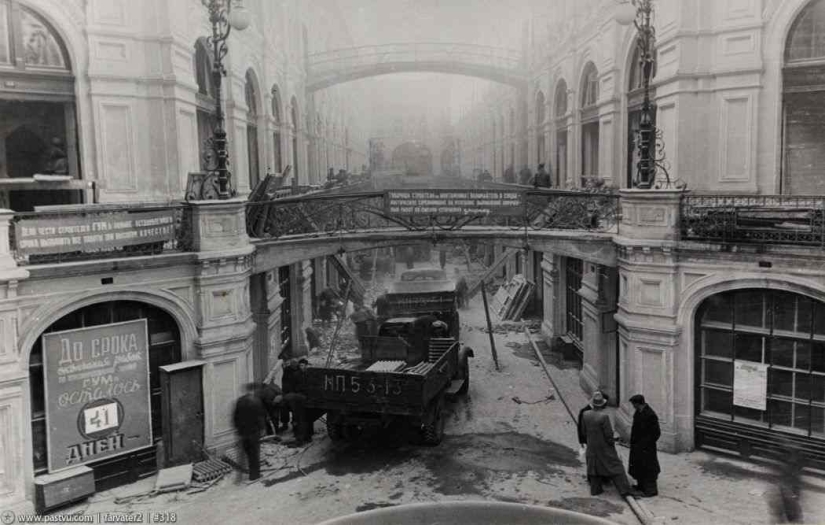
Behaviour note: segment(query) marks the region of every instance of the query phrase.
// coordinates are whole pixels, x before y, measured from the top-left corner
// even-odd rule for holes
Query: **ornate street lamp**
[[[228,168],[227,135],[224,125],[224,114],[221,102],[221,92],[222,78],[227,74],[222,61],[228,51],[227,40],[232,28],[241,31],[247,28],[250,23],[250,15],[243,6],[241,0],[201,0],[203,5],[209,10],[209,20],[212,26],[212,36],[207,39],[212,48],[213,58],[212,78],[215,89],[215,101],[216,107],[213,134],[207,141],[206,149],[214,152],[214,172],[217,176],[218,182],[218,199],[229,199],[234,193],[231,182],[231,175]]]
[[[651,19],[653,12],[653,0],[630,0],[620,5],[615,17],[619,24],[626,25],[633,23],[638,32],[636,42],[640,52],[640,65],[642,76],[644,96],[641,111],[638,142],[639,160],[637,164],[637,176],[636,187],[640,189],[652,189],[657,169],[656,148],[657,133],[652,120],[652,112],[650,96],[650,84],[654,63],[655,29],[651,24]]]

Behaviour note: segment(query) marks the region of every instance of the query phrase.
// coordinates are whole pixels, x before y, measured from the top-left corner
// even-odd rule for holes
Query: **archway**
[[[73,178],[80,178],[77,120],[75,97],[75,80],[67,47],[59,32],[44,16],[17,0],[4,0],[0,5],[0,65],[4,81],[0,87],[0,113],[3,117],[0,127],[0,177],[30,178],[37,174],[67,175]],[[82,202],[83,194],[77,190],[45,191],[34,184],[28,189],[1,192],[0,201],[15,211],[30,211],[36,206],[52,204],[70,204]]]
[[[787,443],[794,442],[812,462],[825,466],[825,302],[795,292],[773,289],[745,288],[713,294],[702,302],[694,315],[695,403],[695,446],[708,446],[736,450],[745,455],[769,456],[786,451]]]
[[[173,317],[164,310],[144,302],[121,300],[95,303],[70,312],[51,324],[43,333],[60,332],[143,319],[147,321],[147,337],[149,356],[149,374],[150,402],[153,445],[131,451],[122,455],[88,463],[94,472],[97,491],[136,481],[157,469],[157,446],[161,439],[164,422],[162,416],[160,374],[159,367],[182,361],[181,329]],[[30,396],[33,461],[35,476],[48,472],[48,461],[46,407],[47,400],[44,384],[44,366],[42,337],[38,337],[32,346],[29,359]]]
[[[781,185],[782,193],[795,194],[825,194],[825,180],[822,176],[821,167],[825,161],[825,137],[821,124],[825,116],[825,0],[812,0],[799,14],[790,29],[785,45],[783,77],[784,140]]]

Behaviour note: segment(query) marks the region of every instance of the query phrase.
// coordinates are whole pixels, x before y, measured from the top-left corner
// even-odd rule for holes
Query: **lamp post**
[[[201,0],[203,5],[208,9],[210,22],[212,26],[212,36],[207,39],[212,48],[213,58],[212,77],[215,90],[215,123],[212,137],[208,140],[212,142],[206,146],[213,150],[215,157],[214,172],[217,176],[218,182],[218,199],[229,199],[234,193],[231,187],[231,176],[228,167],[227,136],[224,126],[225,119],[221,101],[221,93],[222,79],[226,74],[226,70],[223,64],[223,59],[228,51],[227,40],[232,28],[241,31],[247,28],[250,23],[249,13],[245,10],[240,0]]]
[[[642,74],[643,90],[643,100],[640,119],[638,148],[639,154],[639,160],[637,164],[637,178],[636,187],[640,189],[649,189],[653,186],[657,168],[655,154],[656,131],[652,119],[652,110],[650,96],[650,84],[654,63],[655,29],[651,23],[653,11],[653,0],[629,0],[621,5],[616,15],[616,20],[624,26],[633,23],[638,32],[636,42],[640,52],[640,66]]]

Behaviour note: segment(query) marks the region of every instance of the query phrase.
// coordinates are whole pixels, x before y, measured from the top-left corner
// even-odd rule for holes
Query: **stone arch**
[[[692,436],[696,402],[693,392],[695,377],[695,355],[694,324],[697,311],[705,300],[720,293],[744,289],[762,289],[792,292],[825,302],[825,286],[812,280],[793,276],[772,276],[751,272],[737,274],[737,278],[733,279],[725,275],[713,275],[702,278],[688,286],[682,293],[682,298],[679,304],[676,317],[676,329],[680,336],[677,352],[685,360],[682,367],[674,363],[673,388],[685,387],[689,389],[687,413],[691,423],[690,427]]]
[[[249,67],[246,71],[244,78],[245,80],[245,100],[247,107],[247,111],[257,116],[262,115],[264,106],[262,94],[258,77],[253,67]]]
[[[568,89],[569,90],[566,80],[560,76],[557,82],[554,90],[553,105],[553,118],[557,119],[565,116],[569,111]]]
[[[93,291],[78,295],[74,294],[53,302],[48,303],[33,311],[21,325],[19,333],[24,335],[18,342],[18,350],[21,356],[20,363],[23,370],[28,370],[30,353],[35,342],[49,326],[71,312],[93,304],[114,301],[133,301],[149,304],[165,311],[177,322],[181,337],[181,346],[184,360],[194,358],[191,353],[198,338],[195,316],[190,305],[172,293],[164,291],[121,290],[123,291]]]
[[[578,99],[577,102],[580,109],[598,104],[598,101],[601,95],[599,88],[599,71],[595,64],[592,60],[588,60],[583,67],[579,79]],[[593,81],[595,81],[595,99],[591,99],[591,94],[587,91]]]

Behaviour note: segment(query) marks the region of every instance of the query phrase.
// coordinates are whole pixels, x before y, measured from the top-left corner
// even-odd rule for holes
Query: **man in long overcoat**
[[[635,410],[631,432],[630,445],[629,472],[632,477],[636,479],[638,484],[636,488],[642,492],[646,498],[658,495],[657,480],[661,468],[658,461],[656,443],[661,434],[657,415],[646,402],[644,396],[640,394],[636,394],[629,399]]]
[[[591,495],[600,495],[603,491],[603,483],[607,477],[613,482],[622,497],[633,493],[631,489],[622,463],[615,448],[613,427],[608,415],[604,410],[608,402],[598,390],[593,396],[590,403],[592,410],[587,411],[582,415],[586,434],[587,448],[586,453],[587,473],[590,486]]]
[[[241,439],[241,445],[247,459],[250,482],[260,477],[260,433],[266,426],[266,414],[264,405],[260,398],[258,385],[251,383],[246,386],[247,393],[238,399],[235,406],[233,417],[235,427]]]

